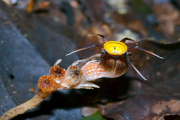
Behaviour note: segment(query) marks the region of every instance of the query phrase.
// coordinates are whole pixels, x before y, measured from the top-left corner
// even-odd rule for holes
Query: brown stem
[[[20,114],[22,114],[28,110],[37,106],[38,105],[47,97],[53,92],[57,90],[57,85],[54,79],[53,79],[49,76],[43,75],[45,76],[40,77],[38,83],[38,87],[39,89],[38,94],[33,97],[33,98],[26,102],[18,106],[13,108],[5,113],[5,114],[1,116],[0,120],[8,120]]]
[[[38,85],[39,90],[37,96],[36,94],[33,98],[26,102],[18,106],[13,108],[0,117],[0,120],[7,120],[11,119],[16,116],[20,114],[22,114],[28,110],[37,106],[38,105],[47,97],[53,92],[54,92],[58,89],[70,89],[74,88],[78,89],[83,88],[89,89],[93,87],[99,88],[99,86],[87,82],[81,83],[83,78],[83,73],[81,69],[79,67],[75,66],[72,65],[68,67],[67,71],[66,71],[57,65],[50,69],[49,74],[50,76],[45,75],[39,78]]]
[[[43,93],[40,91],[39,90],[38,94],[36,94],[33,98],[22,104],[18,106],[11,109],[4,114],[0,117],[0,120],[8,120],[20,114],[22,114],[28,110],[35,107],[40,103],[47,97],[52,93]]]

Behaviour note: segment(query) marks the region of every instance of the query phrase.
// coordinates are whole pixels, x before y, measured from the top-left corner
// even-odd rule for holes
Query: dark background
[[[100,51],[93,49],[84,51],[65,57],[66,54],[76,49],[88,46],[94,44],[103,45],[102,39],[97,37],[91,37],[88,35],[102,34],[110,40],[120,40],[127,37],[140,41],[143,38],[150,38],[155,40],[153,41],[144,40],[140,46],[146,49],[154,52],[166,58],[162,60],[142,52],[134,52],[133,57],[133,63],[138,69],[148,80],[147,82],[142,80],[131,67],[126,74],[121,77],[112,79],[100,79],[95,82],[102,88],[91,90],[62,90],[54,93],[40,104],[38,107],[28,111],[24,114],[16,117],[12,120],[28,119],[35,120],[78,120],[83,118],[81,114],[81,107],[86,106],[96,106],[113,102],[120,102],[125,99],[125,103],[121,106],[115,105],[114,109],[110,109],[107,113],[102,113],[107,119],[111,118],[118,119],[122,118],[131,120],[138,119],[150,119],[156,116],[160,117],[167,114],[178,115],[172,118],[179,118],[179,110],[176,111],[164,110],[162,114],[157,115],[150,109],[153,105],[163,101],[176,100],[180,99],[179,94],[180,62],[180,4],[179,0],[130,0],[121,2],[110,0],[52,0],[48,1],[42,0],[34,0],[34,5],[27,9],[28,0],[23,1],[19,0],[14,5],[7,2],[8,0],[0,1],[0,115],[12,108],[32,98],[38,92],[37,84],[39,77],[43,75],[48,75],[48,71],[57,59],[62,59],[61,67],[66,68],[76,60],[86,58]],[[36,88],[34,94],[28,91],[32,88]],[[143,111],[147,111],[146,115]],[[109,110],[108,105],[106,109]],[[99,107],[103,110],[104,108]]]

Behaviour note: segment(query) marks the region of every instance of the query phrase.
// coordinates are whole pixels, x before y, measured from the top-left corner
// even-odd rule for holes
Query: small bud
[[[57,65],[55,66],[50,68],[49,73],[50,77],[51,77],[58,83],[59,83],[63,80],[61,79],[64,79],[66,71],[62,68]]]
[[[45,76],[40,77],[38,83],[38,88],[43,92],[51,92],[49,93],[56,91],[57,89],[57,85],[56,81],[49,76],[43,75]]]
[[[69,87],[74,86],[78,84],[82,81],[83,76],[83,72],[82,71],[79,67],[71,65],[72,66],[69,66],[66,72],[65,77],[65,78],[62,83],[64,83],[61,85],[67,88],[71,88]]]

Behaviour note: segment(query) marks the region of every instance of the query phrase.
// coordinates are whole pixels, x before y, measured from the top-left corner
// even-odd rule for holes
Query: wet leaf
[[[67,38],[60,34],[58,34],[51,30],[46,27],[39,22],[38,22],[36,17],[29,17],[30,23],[26,18],[27,13],[25,13],[12,7],[8,7],[4,2],[0,1],[0,63],[0,99],[0,116],[8,110],[30,99],[37,93],[38,89],[37,84],[39,77],[43,75],[47,75],[52,61],[52,65],[57,59],[65,57],[63,56],[74,49],[75,44]],[[71,106],[77,104],[75,101],[70,100],[76,98],[69,98],[75,95],[70,95],[71,91],[64,91],[64,93],[58,92],[54,93],[37,107],[34,109],[27,111],[25,114],[15,117],[14,120],[22,120],[26,119],[39,120],[49,120],[52,118],[57,119],[60,117],[67,120],[77,119],[81,119],[80,108],[75,108]],[[67,64],[63,64],[65,68],[74,61],[77,60],[72,57],[71,58],[72,61],[68,63],[69,59],[63,61]],[[59,103],[63,102],[65,100],[66,103],[63,110]],[[30,93],[29,89],[33,87],[35,89],[34,94]],[[49,62],[44,57],[48,55],[51,55]],[[68,51],[70,49],[66,49],[68,45],[72,50]],[[70,94],[66,97],[67,92]],[[50,102],[51,100],[55,100],[54,102]],[[71,108],[67,108],[70,104]],[[43,56],[40,52],[40,51],[44,54]],[[67,50],[59,50],[61,49],[65,49]],[[51,51],[51,53],[45,53]],[[59,97],[61,99],[55,99]],[[61,108],[57,110],[56,108]],[[61,114],[56,114],[58,112]],[[36,46],[39,44],[39,47]],[[29,41],[31,38],[31,42]],[[56,47],[54,46],[56,43]],[[39,53],[37,49],[39,49]]]

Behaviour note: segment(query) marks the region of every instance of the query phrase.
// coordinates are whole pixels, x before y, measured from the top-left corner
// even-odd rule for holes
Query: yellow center
[[[106,52],[112,55],[120,55],[124,54],[127,50],[127,46],[123,43],[118,41],[109,41],[104,44],[104,48]]]

